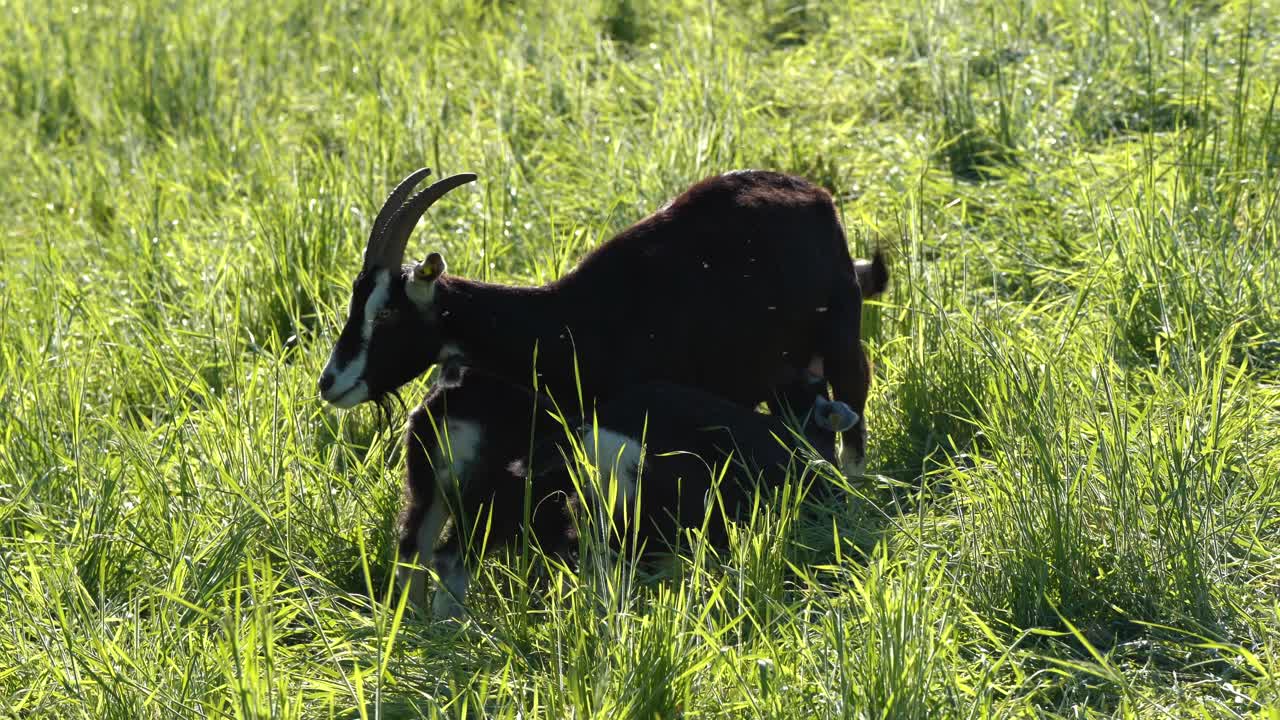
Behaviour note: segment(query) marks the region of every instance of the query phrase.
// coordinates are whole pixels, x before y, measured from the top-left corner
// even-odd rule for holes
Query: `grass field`
[[[766,717],[771,718],[1280,717],[1280,111],[1280,8],[1274,0],[945,2],[866,2],[593,0],[555,5],[477,0],[88,3],[0,0],[0,502],[0,716],[28,718]],[[402,467],[396,435],[370,408],[339,414],[318,401],[314,382],[336,335],[371,217],[391,183],[419,164],[481,177],[429,212],[410,251],[443,250],[457,274],[517,283],[543,282],[696,179],[731,168],[764,167],[800,173],[834,190],[856,255],[883,245],[893,256],[891,292],[866,308],[866,343],[875,363],[868,479],[760,513],[723,549],[701,548],[664,580],[550,570],[531,588],[526,558],[497,559],[479,576],[467,624],[434,624],[388,602]]]

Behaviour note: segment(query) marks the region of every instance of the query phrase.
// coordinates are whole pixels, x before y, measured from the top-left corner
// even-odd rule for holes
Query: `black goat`
[[[796,435],[781,417],[765,415],[695,389],[661,382],[638,384],[601,403],[591,420],[560,420],[550,401],[500,377],[477,370],[465,370],[434,389],[423,406],[412,414],[408,435],[407,503],[401,519],[400,560],[421,568],[433,565],[442,582],[432,607],[438,616],[455,615],[483,548],[502,549],[527,530],[547,552],[560,552],[571,533],[566,507],[581,502],[597,510],[605,502],[600,493],[613,497],[614,509],[635,508],[637,487],[640,491],[637,536],[653,547],[675,540],[681,526],[702,524],[714,467],[732,458],[731,478],[718,491],[729,512],[751,499],[755,479],[772,488],[782,483],[796,456],[810,448],[834,447],[834,432],[852,426],[858,418],[844,403],[826,400],[823,380],[797,382],[785,390],[790,398],[808,397],[797,420],[805,436]],[[601,472],[597,483],[575,484],[565,460],[581,450]],[[400,575],[418,605],[425,601],[426,585],[422,571],[405,564]],[[708,534],[713,541],[723,539],[723,518],[713,515]],[[454,525],[443,547],[433,553],[437,537],[450,517]],[[641,453],[648,454],[641,470]],[[577,497],[581,487],[588,497]]]
[[[561,279],[540,287],[515,287],[483,283],[445,274],[445,260],[434,251],[422,262],[402,266],[408,238],[425,209],[451,189],[475,179],[473,174],[454,175],[408,197],[429,170],[413,172],[391,193],[373,224],[360,274],[355,279],[348,318],[318,383],[323,399],[342,408],[381,398],[449,356],[462,355],[468,364],[522,383],[529,378],[536,353],[540,385],[559,401],[605,399],[631,386],[657,379],[697,388],[749,407],[771,401],[776,378],[803,373],[815,357],[838,399],[858,413],[858,424],[843,434],[842,468],[850,474],[861,473],[867,432],[862,417],[871,375],[859,338],[862,300],[885,290],[889,273],[880,252],[870,261],[853,261],[829,193],[799,178],[768,171],[741,171],[708,178],[593,251]]]

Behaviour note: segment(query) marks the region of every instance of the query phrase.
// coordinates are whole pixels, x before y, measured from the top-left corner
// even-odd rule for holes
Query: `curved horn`
[[[421,168],[409,174],[390,192],[373,222],[364,255],[364,263],[367,268],[372,264],[381,265],[381,250],[385,245],[382,241],[387,227],[408,196],[419,183],[431,174],[431,168]]]
[[[397,269],[402,263],[408,240],[417,222],[430,206],[451,190],[477,179],[477,175],[473,173],[461,173],[441,179],[415,195],[405,202],[387,223],[381,247],[381,259],[384,266]]]

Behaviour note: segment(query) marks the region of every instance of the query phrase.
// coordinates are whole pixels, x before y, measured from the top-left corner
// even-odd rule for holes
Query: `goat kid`
[[[612,511],[634,508],[639,499],[638,536],[651,546],[675,540],[682,525],[703,523],[711,485],[711,467],[733,457],[730,480],[718,491],[729,511],[749,501],[754,479],[771,488],[783,483],[788,467],[809,448],[834,448],[834,433],[852,426],[858,418],[846,404],[826,400],[823,380],[798,382],[784,389],[787,398],[808,397],[794,423],[805,430],[800,437],[779,417],[761,414],[692,388],[658,382],[633,386],[599,405],[594,421],[571,423],[572,436],[548,399],[491,374],[469,369],[435,388],[422,408],[412,413],[408,435],[407,503],[401,519],[400,561],[418,566],[401,565],[400,577],[415,604],[424,605],[426,593],[425,567],[434,567],[441,581],[432,606],[436,617],[457,616],[473,570],[485,552],[508,546],[525,532],[548,553],[563,554],[573,533],[566,508],[581,501],[594,510],[613,499]],[[599,469],[599,482],[584,487],[574,481],[564,458],[583,449]],[[722,518],[714,515],[707,534],[714,540],[724,539]],[[450,518],[453,526],[440,550],[434,550],[435,541]],[[588,497],[578,498],[579,487]]]
[[[484,283],[446,274],[445,258],[433,251],[421,262],[403,265],[408,238],[425,210],[448,191],[477,178],[472,173],[449,176],[410,196],[430,170],[414,171],[393,190],[374,221],[352,293],[347,320],[318,383],[322,398],[341,409],[380,399],[448,357],[463,355],[467,365],[526,383],[536,355],[540,386],[564,403],[581,395],[589,403],[645,381],[662,380],[697,388],[748,407],[767,401],[777,410],[772,391],[778,376],[803,372],[811,358],[820,358],[835,397],[860,416],[855,426],[842,434],[842,470],[851,475],[862,473],[867,438],[863,414],[871,373],[860,342],[862,301],[885,290],[889,273],[881,252],[869,261],[852,259],[829,192],[798,178],[768,171],[739,171],[706,179],[591,252],[568,274],[542,287],[517,287]]]

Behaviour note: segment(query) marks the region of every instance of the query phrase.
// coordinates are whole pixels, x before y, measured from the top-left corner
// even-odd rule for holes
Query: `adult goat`
[[[860,340],[862,299],[881,293],[888,283],[888,270],[881,252],[869,261],[853,261],[830,194],[800,178],[769,171],[739,171],[708,178],[589,253],[572,271],[545,286],[521,287],[484,283],[447,274],[444,258],[434,251],[419,263],[403,264],[408,239],[421,215],[445,193],[476,178],[473,174],[452,175],[410,195],[430,171],[420,168],[395,187],[372,225],[362,268],[354,282],[348,318],[318,383],[323,399],[342,409],[385,396],[449,356],[464,355],[466,363],[527,385],[536,355],[540,386],[564,404],[577,397],[603,398],[644,381],[666,381],[703,390],[746,406],[770,401],[777,379],[814,369],[830,381],[834,399],[847,403],[860,418],[843,436],[842,470],[860,475],[865,457],[866,428],[863,416],[871,374]]]

